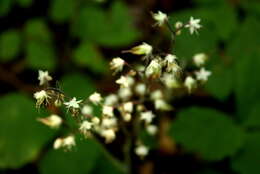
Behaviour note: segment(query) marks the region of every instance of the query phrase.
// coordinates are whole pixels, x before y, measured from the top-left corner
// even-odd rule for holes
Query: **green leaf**
[[[20,94],[9,94],[0,98],[0,108],[1,112],[0,123],[0,168],[19,168],[27,163],[37,159],[38,156],[43,147],[53,136],[54,132],[45,126],[35,120],[40,115],[34,107],[36,104],[26,97]]]
[[[93,72],[104,73],[108,71],[108,64],[102,56],[98,49],[93,45],[87,42],[83,42],[85,43],[81,43],[78,48],[77,47],[74,53],[73,59],[78,65],[86,67],[93,71]]]
[[[228,116],[224,114],[214,110],[203,108],[193,107],[195,108],[190,108],[180,113],[175,121],[173,121],[171,129],[170,134],[174,139],[178,143],[182,145],[187,151],[198,153],[203,158],[207,160],[220,160],[237,152],[243,143],[244,137],[244,132],[237,126],[233,122]]]
[[[260,159],[260,153],[259,149],[260,143],[260,133],[258,132],[254,132],[256,133],[251,133],[247,135],[246,142],[241,152],[234,156],[232,160],[232,167],[235,172],[242,174],[255,174],[260,172],[260,167],[259,163]]]
[[[49,70],[54,69],[54,68],[56,64],[55,53],[53,49],[52,45],[43,42],[31,40],[27,43],[26,56],[27,65],[31,68],[36,69],[45,69]]]
[[[74,74],[67,75],[62,78],[61,81],[62,86],[61,87],[64,92],[68,95],[72,97],[76,97],[81,99],[85,99],[86,98],[96,90],[96,88],[93,82],[88,76],[84,76],[83,74],[74,73]]]
[[[259,18],[260,16],[260,4],[259,0],[242,0],[244,1],[240,1],[242,8],[246,10],[246,12],[252,14],[256,14]]]
[[[0,3],[0,15],[1,17],[7,15],[11,9],[11,8],[13,4],[13,0],[1,0]]]
[[[16,0],[19,5],[24,8],[27,8],[28,7],[32,4],[33,0]]]
[[[10,30],[1,34],[0,39],[0,61],[4,62],[9,61],[16,57],[18,55],[21,48],[21,37],[19,32],[15,30]]]
[[[91,172],[91,171],[94,167],[100,154],[100,145],[93,140],[92,139],[84,140],[86,139],[81,140],[77,139],[77,143],[76,148],[66,152],[62,150],[51,150],[45,155],[43,159],[40,163],[40,173],[43,174],[56,174],[60,173],[65,174],[87,174]]]
[[[137,39],[139,35],[138,31],[134,28],[133,23],[133,19],[129,13],[127,6],[120,1],[115,1],[109,11],[105,11],[100,8],[93,6],[87,6],[81,10],[79,16],[72,27],[73,34],[88,41],[90,40],[104,46],[113,47],[121,47],[127,45],[131,43]]]
[[[52,0],[51,7],[49,13],[52,19],[56,22],[64,22],[70,19],[74,14],[76,10],[77,1],[73,0],[54,0],[53,2]]]
[[[243,125],[247,127],[248,128],[260,128],[260,103],[255,104],[252,108],[252,109],[249,114],[247,119],[245,121]]]
[[[25,32],[27,41],[28,40],[36,40],[44,42],[51,42],[51,34],[49,29],[47,25],[46,26],[46,21],[42,19],[38,18],[39,19],[32,19],[27,22],[25,26]]]

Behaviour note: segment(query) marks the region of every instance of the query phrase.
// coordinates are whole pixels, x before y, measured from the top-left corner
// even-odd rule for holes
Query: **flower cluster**
[[[206,70],[204,66],[208,58],[205,53],[194,54],[192,66],[196,69],[192,71],[186,71],[184,67],[179,62],[183,61],[178,56],[171,53],[154,53],[154,49],[152,45],[144,42],[143,43],[123,52],[142,57],[144,61],[136,65],[129,65],[126,60],[120,57],[114,57],[110,63],[110,67],[114,74],[118,76],[114,83],[118,85],[118,90],[111,94],[105,95],[95,92],[89,96],[84,100],[78,100],[74,97],[68,97],[63,92],[58,89],[49,87],[49,81],[52,80],[47,71],[39,71],[39,77],[40,85],[47,86],[46,88],[34,94],[36,101],[36,107],[51,105],[59,106],[64,105],[78,123],[78,132],[82,134],[87,138],[96,137],[103,138],[105,143],[110,143],[115,140],[119,131],[123,131],[126,136],[134,135],[135,153],[142,158],[148,155],[149,149],[139,136],[139,133],[144,130],[151,136],[155,136],[158,131],[156,123],[161,113],[173,110],[172,101],[172,94],[176,91],[183,91],[182,94],[188,94],[192,92],[201,84],[205,83],[212,72]],[[169,18],[166,14],[160,12],[152,14],[157,26],[161,26],[166,25],[174,36],[179,35],[182,29],[188,28],[191,34],[196,33],[201,28],[200,19],[191,18],[186,24],[178,21],[175,25],[175,31],[168,22]],[[54,144],[54,149],[63,148],[69,149],[75,145],[75,136],[71,134],[64,138],[57,138]],[[52,128],[59,128],[64,122],[61,117],[54,115],[44,118],[37,119],[44,124]],[[99,108],[99,112],[95,112],[95,108]]]

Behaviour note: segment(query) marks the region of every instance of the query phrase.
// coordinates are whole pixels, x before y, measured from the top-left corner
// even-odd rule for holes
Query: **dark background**
[[[207,67],[213,73],[206,85],[189,96],[171,103],[177,110],[166,114],[158,123],[162,132],[156,139],[150,138],[143,140],[152,147],[150,154],[144,161],[134,158],[134,173],[141,173],[180,174],[184,173],[197,174],[260,174],[260,95],[259,91],[260,83],[260,1],[254,0],[98,0],[0,0],[0,173],[6,174],[23,173],[57,174],[120,173],[98,145],[92,140],[80,141],[78,146],[72,152],[56,151],[52,150],[52,143],[55,138],[66,133],[67,129],[57,130],[51,130],[36,121],[37,117],[44,116],[57,111],[51,107],[48,111],[37,111],[32,95],[39,89],[37,78],[39,69],[48,70],[54,79],[53,86],[57,80],[61,89],[69,95],[84,98],[96,90],[104,94],[114,92],[116,88],[114,84],[115,77],[110,74],[108,63],[113,57],[120,56],[130,63],[138,62],[140,58],[129,55],[121,54],[122,50],[128,49],[144,41],[166,52],[176,54],[181,61],[190,62],[193,55],[197,53],[204,52],[210,56]],[[154,23],[149,12],[158,10],[168,13],[171,25],[178,21],[188,21],[190,17],[200,18],[203,26],[198,35],[191,35],[187,32],[183,32],[177,39],[175,48],[170,48],[170,35],[166,28],[151,27]],[[120,159],[121,144],[120,139],[107,147]],[[62,113],[69,120],[66,111]]]

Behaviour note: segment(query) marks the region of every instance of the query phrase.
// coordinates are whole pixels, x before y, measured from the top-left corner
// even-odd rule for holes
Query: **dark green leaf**
[[[10,30],[1,34],[0,39],[0,61],[4,61],[3,62],[11,60],[17,56],[18,55],[21,48],[21,37],[19,32],[15,30]]]
[[[260,128],[260,103],[255,104],[252,108],[252,109],[249,114],[247,119],[245,120],[244,125],[248,128]]]
[[[13,0],[1,0],[0,3],[0,16],[4,16],[8,14],[13,4]]]
[[[173,121],[171,130],[170,134],[174,139],[177,143],[181,144],[186,150],[197,153],[207,160],[220,160],[237,152],[243,143],[244,137],[244,132],[237,126],[233,122],[228,116],[215,110],[212,110],[204,108],[191,108],[184,111],[179,114],[177,120]]]
[[[53,132],[48,128],[35,120],[40,115],[34,107],[35,103],[30,100],[26,97],[20,94],[10,94],[0,98],[0,108],[1,112],[0,123],[0,168],[19,168],[29,162],[33,161],[38,157],[39,153],[43,147],[50,139],[53,135]]]
[[[17,0],[17,3],[22,7],[26,8],[30,6],[32,4],[33,0]]]

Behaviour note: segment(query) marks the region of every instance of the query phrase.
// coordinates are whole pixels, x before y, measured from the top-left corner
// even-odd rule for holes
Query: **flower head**
[[[65,104],[68,109],[69,109],[73,108],[71,109],[76,109],[80,108],[79,102],[80,103],[83,101],[81,100],[77,101],[75,97],[74,97],[68,102],[64,102],[64,106]]]
[[[204,65],[206,61],[208,58],[206,54],[204,53],[197,53],[199,54],[195,54],[193,57],[193,61],[195,65],[199,67]]]
[[[56,128],[60,127],[60,126],[62,123],[62,118],[57,115],[53,114],[48,117],[44,118],[38,118],[37,120],[46,125],[50,127],[51,128]]]
[[[188,24],[185,25],[186,28],[189,28],[191,34],[193,34],[195,32],[196,33],[198,29],[200,29],[202,26],[198,23],[200,23],[200,19],[195,19],[191,16],[189,21]]]
[[[48,99],[52,98],[47,94],[48,93],[44,90],[41,90],[41,91],[34,93],[34,97],[37,101],[36,102],[36,107],[39,108],[42,104],[46,104],[48,103]]]
[[[125,62],[122,58],[118,57],[117,58],[113,58],[111,62],[110,61],[110,65],[111,69],[115,71],[115,72],[119,72],[123,70],[123,67]]]
[[[205,68],[201,68],[199,71],[195,72],[197,80],[200,80],[204,82],[208,80],[208,78],[212,73],[209,71],[205,70]]]
[[[102,98],[100,94],[96,92],[94,93],[89,96],[89,99],[92,103],[97,104],[101,102],[102,100]]]
[[[149,55],[151,54],[153,49],[152,46],[144,42],[142,44],[134,47],[129,51],[127,51],[133,54],[140,55]]]
[[[52,80],[52,78],[53,77],[49,76],[48,71],[44,71],[40,70],[38,72],[38,80],[41,82],[38,84],[43,85],[47,83],[49,83],[47,82]]]
[[[156,21],[156,25],[161,26],[168,20],[168,18],[166,14],[161,12],[161,11],[156,12],[158,13],[153,13],[152,15],[154,20]]]

